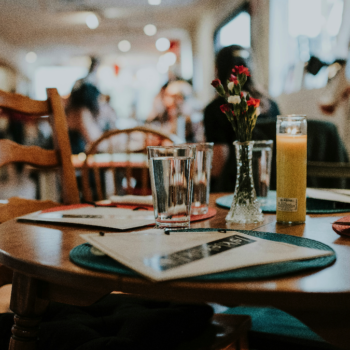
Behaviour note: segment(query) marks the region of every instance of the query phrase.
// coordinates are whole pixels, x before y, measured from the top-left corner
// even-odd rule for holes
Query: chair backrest
[[[2,108],[24,114],[28,119],[36,120],[42,117],[47,117],[52,128],[52,133],[54,146],[54,150],[49,150],[43,149],[37,146],[26,146],[20,145],[10,140],[0,139],[0,166],[16,162],[28,164],[35,167],[42,168],[58,168],[61,173],[62,199],[64,204],[75,204],[80,202],[79,193],[74,169],[71,160],[71,151],[70,142],[68,136],[68,130],[66,118],[61,98],[55,88],[49,88],[47,91],[48,99],[44,101],[33,100],[27,97],[17,94],[0,91],[0,108]]]
[[[149,128],[141,126],[129,129],[108,131],[88,147],[86,154],[86,158],[82,166],[82,183],[83,197],[85,201],[100,200],[104,199],[111,194],[150,194],[150,190],[148,166],[147,153],[147,146],[171,145],[177,142],[172,136]],[[108,177],[107,173],[112,176]]]
[[[308,120],[307,123],[307,187],[332,188],[348,188],[350,183],[346,178],[350,177],[347,173],[347,169],[349,169],[348,157],[347,152],[335,125],[329,122],[314,120]],[[253,139],[256,140],[270,139],[274,141],[274,145],[271,172],[271,178],[270,189],[276,189],[276,121],[268,121],[261,120],[256,126],[253,133]]]

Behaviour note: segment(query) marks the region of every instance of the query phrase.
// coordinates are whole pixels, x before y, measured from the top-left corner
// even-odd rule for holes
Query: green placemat
[[[350,203],[344,203],[332,201],[315,199],[313,198],[307,198],[307,214],[314,214],[335,213],[350,212]],[[261,208],[264,213],[276,213],[276,191],[269,191],[268,197],[265,202],[261,204]],[[233,194],[221,197],[216,200],[216,204],[222,207],[230,209],[233,198]]]
[[[240,230],[231,230],[241,232],[249,235],[273,241],[288,243],[300,246],[329,251],[331,251],[332,255],[306,260],[282,262],[262,265],[239,269],[218,273],[188,278],[188,280],[210,281],[221,280],[237,280],[258,279],[276,277],[305,270],[322,268],[328,266],[336,260],[336,256],[334,250],[327,245],[317,241],[299,237],[283,234],[261,232]],[[107,272],[120,274],[130,276],[141,276],[108,256],[97,256],[91,253],[91,244],[85,243],[72,249],[70,253],[70,258],[72,262],[80,266],[90,269]],[[197,231],[209,231],[213,229],[200,229]]]

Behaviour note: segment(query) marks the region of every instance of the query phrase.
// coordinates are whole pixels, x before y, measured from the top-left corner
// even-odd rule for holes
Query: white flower
[[[256,110],[256,116],[259,116],[260,114],[260,107],[257,107]]]
[[[233,82],[229,82],[227,86],[230,91],[232,91],[234,86],[234,83]]]
[[[229,96],[228,98],[228,102],[234,104],[239,104],[241,102],[241,98],[237,95],[233,96]]]

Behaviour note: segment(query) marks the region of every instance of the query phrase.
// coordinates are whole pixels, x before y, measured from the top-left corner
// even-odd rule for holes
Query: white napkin
[[[306,192],[307,196],[307,197],[324,200],[341,202],[346,203],[350,203],[350,191],[348,190],[336,189],[327,189],[311,188],[307,188]]]
[[[150,195],[146,196],[130,195],[120,196],[114,195],[110,197],[111,203],[128,204],[143,205],[147,205],[151,206],[153,205],[152,196]]]

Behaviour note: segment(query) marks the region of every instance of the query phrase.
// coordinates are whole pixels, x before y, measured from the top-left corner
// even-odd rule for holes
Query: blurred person
[[[220,111],[220,105],[227,103],[223,97],[217,96],[211,103],[207,105],[204,111],[204,123],[205,137],[207,142],[214,142],[214,153],[212,171],[212,184],[211,188],[213,192],[229,191],[233,192],[235,187],[236,163],[235,151],[233,143],[237,138],[233,129],[225,114]],[[244,57],[249,51],[238,45],[231,45],[220,50],[216,57],[216,75],[226,88],[226,82],[230,77],[232,73],[232,69],[242,65],[250,69],[248,62]],[[260,114],[257,120],[257,126],[261,121],[268,120],[276,120],[280,112],[276,103],[272,100],[260,89],[255,84],[249,75],[245,84],[243,93],[249,93],[252,98],[260,99]]]
[[[156,128],[165,133],[175,134],[184,141],[191,142],[195,142],[195,135],[193,129],[193,124],[190,116],[194,113],[195,109],[192,86],[188,82],[181,80],[171,82],[167,85],[163,86],[159,94],[156,96],[153,109],[146,123]]]
[[[108,130],[116,117],[114,112],[108,104],[105,98],[95,86],[89,83],[84,82],[83,84],[72,90],[67,102],[66,110],[67,120],[69,131],[69,135],[73,154],[78,154],[85,151],[86,146],[100,137],[104,131]]]
[[[98,88],[99,84],[98,85],[97,72],[100,65],[100,60],[96,57],[90,57],[91,62],[90,65],[88,73],[85,77],[76,81],[74,85],[72,90],[75,90],[79,88],[82,84],[87,83],[91,84]]]

